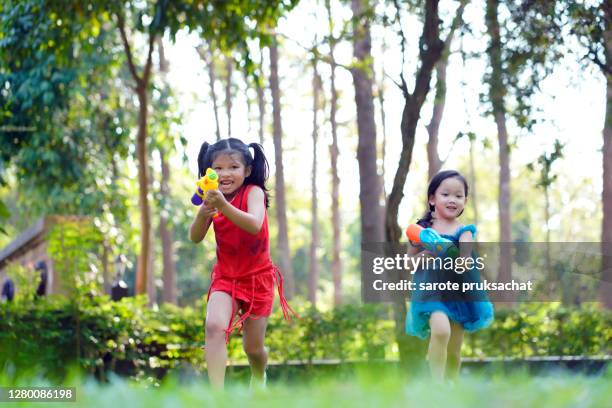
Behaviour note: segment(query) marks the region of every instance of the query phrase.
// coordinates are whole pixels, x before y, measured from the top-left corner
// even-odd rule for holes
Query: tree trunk
[[[212,49],[206,50],[202,45],[198,45],[196,49],[200,57],[206,64],[208,68],[209,82],[210,94],[213,104],[213,108],[216,127],[216,133],[217,141],[221,139],[219,118],[218,109],[218,103],[215,88],[216,78],[216,74],[214,64],[214,55]]]
[[[159,231],[162,244],[163,266],[162,278],[163,284],[162,301],[167,303],[177,304],[177,300],[176,265],[174,259],[173,242],[174,244],[173,230],[169,225],[166,213],[163,208],[160,212],[160,220]],[[170,168],[166,156],[166,152],[160,149],[160,155],[162,171],[162,176],[160,190],[162,198],[162,202],[166,202],[171,198],[170,183]]]
[[[330,0],[326,0],[325,4],[327,9],[330,34],[330,48],[331,70],[330,84],[331,88],[330,121],[331,126],[332,142],[329,146],[332,178],[331,183],[332,205],[332,227],[333,231],[332,262],[331,266],[334,289],[334,305],[337,306],[343,303],[342,278],[342,261],[340,256],[341,246],[341,220],[339,206],[339,191],[340,179],[338,173],[338,157],[339,153],[337,131],[337,119],[336,121],[338,95],[335,81],[336,67],[334,55],[336,40],[333,36],[333,23],[331,11]]]
[[[461,26],[463,13],[467,0],[462,0],[458,8],[450,29],[449,33],[444,43],[444,47],[441,58],[435,66],[436,72],[436,89],[432,118],[429,124],[426,128],[429,136],[427,147],[428,165],[428,180],[431,180],[435,174],[439,171],[443,164],[438,152],[439,130],[445,107],[446,91],[447,93],[446,73],[450,51],[455,31]]]
[[[499,158],[499,199],[498,204],[500,220],[500,262],[498,279],[503,282],[509,282],[512,276],[511,261],[511,226],[510,199],[510,155],[504,101],[506,90],[503,80],[502,54],[500,31],[498,19],[498,0],[487,0],[486,15],[487,30],[490,37],[490,44],[487,52],[489,56],[492,71],[490,80],[489,95],[498,132]]]
[[[120,12],[117,16],[117,23],[128,64],[129,70],[136,84],[135,89],[139,101],[138,124],[136,143],[136,150],[138,165],[139,201],[141,229],[140,239],[141,247],[137,265],[135,291],[137,295],[146,293],[147,272],[149,268],[150,237],[151,231],[150,210],[148,202],[148,174],[147,135],[148,107],[148,97],[147,90],[149,83],[154,45],[154,36],[149,34],[148,43],[148,53],[142,76],[137,73],[125,28],[124,16]]]
[[[549,285],[548,289],[550,294],[555,293],[556,286],[555,284],[556,278],[551,268],[550,240],[550,224],[549,226],[550,218],[550,185],[544,185],[545,203],[545,214],[546,232],[545,255],[545,262],[546,274]],[[565,295],[561,299],[565,301]]]
[[[402,141],[402,150],[397,170],[394,179],[393,187],[389,196],[386,219],[386,234],[388,242],[399,242],[401,235],[401,230],[397,222],[398,210],[403,197],[403,189],[411,162],[417,124],[420,117],[420,110],[429,91],[432,73],[435,65],[441,57],[444,44],[439,38],[438,19],[438,1],[428,0],[426,4],[425,22],[421,39],[424,44],[420,55],[421,66],[418,72],[414,90],[410,93],[402,75],[402,87],[405,103],[402,113],[401,127]]]
[[[499,160],[500,164],[499,181],[499,199],[500,229],[500,237],[499,239],[502,244],[500,256],[500,265],[499,280],[505,282],[510,281],[512,276],[511,261],[511,256],[509,244],[511,241],[511,224],[510,201],[510,156],[506,126],[505,113],[501,112],[495,112],[495,119],[498,130]]]
[[[102,253],[101,258],[103,281],[103,286],[104,294],[110,295],[111,285],[111,281],[109,271],[109,254],[111,254],[111,249],[108,241],[104,238],[102,245]]]
[[[110,257],[110,259],[106,259],[106,264],[103,268],[107,270],[107,277],[104,285],[106,294],[111,295],[111,292],[113,279],[111,275],[108,271],[109,265],[115,259],[113,255],[117,251],[113,251],[111,243],[106,240],[104,242],[105,247],[104,249],[105,253],[104,257]],[[119,177],[118,162],[116,155],[110,155],[111,173],[111,181],[113,188],[113,195],[117,194],[117,181]],[[112,212],[114,207],[118,207],[118,203],[113,200],[110,204],[110,211]],[[113,226],[117,226],[118,222],[117,218],[113,216]],[[117,273],[114,262],[111,267],[115,276]],[[108,151],[112,151],[112,147],[107,144]]]
[[[257,99],[259,114],[259,142],[262,146],[264,142],[265,111],[265,98],[264,91],[265,87],[263,83],[264,79],[263,60],[264,54],[262,49],[261,51],[261,60],[259,65],[260,69],[260,76],[256,84]]]
[[[231,125],[232,121],[231,119],[232,115],[232,84],[233,64],[234,62],[232,56],[226,56],[226,77],[225,100],[225,104],[227,119],[227,137],[232,137]]]
[[[289,244],[288,225],[286,211],[285,189],[283,163],[281,110],[280,89],[278,74],[278,49],[276,36],[275,36],[270,47],[270,85],[272,97],[273,119],[273,141],[275,149],[275,196],[277,212],[278,232],[278,246],[279,266],[285,277],[286,283],[286,296],[289,300],[295,293],[295,285]]]
[[[471,181],[470,190],[470,199],[472,206],[474,214],[474,221],[475,225],[479,225],[479,215],[478,208],[477,191],[476,175],[475,166],[474,147],[475,141],[473,137],[470,137],[470,148],[469,152],[470,170],[470,177]]]
[[[436,65],[436,91],[432,116],[430,123],[426,127],[429,136],[427,146],[428,168],[428,180],[431,180],[436,173],[440,170],[442,163],[438,151],[439,130],[444,111],[446,92],[446,70],[448,61],[447,57],[439,61]]]
[[[149,257],[147,269],[146,292],[148,296],[148,306],[150,307],[157,303],[157,291],[155,283],[155,269],[154,265],[155,259],[155,246],[154,235],[153,214],[151,217],[151,227],[149,236],[150,248],[149,253]],[[153,183],[155,175],[154,169],[149,165],[149,179],[148,177],[149,190],[153,195],[154,187]]]
[[[381,154],[381,180],[382,194],[385,200],[387,196],[386,192],[385,183],[386,159],[387,130],[386,127],[386,114],[384,104],[385,100],[384,93],[384,81],[386,73],[384,67],[384,61],[380,81],[377,85],[377,94],[380,106],[381,124],[382,133]],[[384,41],[383,43],[383,49],[385,48]]]
[[[602,238],[603,270],[601,296],[602,302],[608,309],[612,309],[612,75],[605,73],[606,77],[607,88],[606,99],[606,112],[603,133],[603,180],[602,203],[603,210],[602,227]],[[606,50],[606,64],[608,67],[612,66],[612,30],[608,25],[604,34],[604,38]],[[609,10],[607,16],[609,19]]]
[[[244,69],[243,72],[245,87],[244,94],[247,111],[246,122],[247,120],[247,134],[251,135],[252,129],[252,120],[251,122],[252,114],[252,102],[249,96],[249,90],[251,85],[249,75]]]
[[[317,251],[319,244],[318,198],[317,187],[317,157],[318,125],[319,96],[321,85],[321,80],[318,73],[316,56],[313,61],[313,129],[312,133],[313,145],[313,153],[311,183],[311,238],[310,251],[309,274],[309,299],[313,307],[317,307],[317,294],[319,274],[319,265],[317,255]]]
[[[354,47],[353,54],[360,67],[351,68],[355,91],[355,98],[357,113],[358,140],[357,157],[359,166],[360,186],[360,199],[361,242],[382,242],[384,238],[380,200],[382,189],[377,169],[377,150],[375,116],[373,100],[373,89],[370,23],[365,15],[369,8],[368,0],[352,0],[352,10],[354,18],[353,28],[354,32]],[[364,267],[362,255],[362,273]]]
[[[409,91],[402,72],[401,77],[401,87],[405,102],[402,114],[401,126],[402,142],[402,149],[392,189],[387,202],[387,210],[385,220],[385,234],[387,242],[398,243],[402,233],[397,221],[399,206],[403,198],[403,190],[411,162],[416,130],[422,106],[429,91],[432,73],[435,65],[440,59],[444,46],[439,36],[438,0],[427,0],[425,7],[425,20],[420,41],[422,45],[419,56],[421,64],[416,76],[415,86],[413,92]],[[399,346],[400,358],[403,364],[420,361],[425,349],[421,343],[408,338],[404,331],[404,324],[407,310],[405,302],[394,302],[393,306],[396,338]]]
[[[137,90],[139,105],[137,143],[136,149],[138,161],[139,200],[141,231],[140,237],[141,249],[138,259],[135,294],[143,294],[147,292],[146,288],[147,276],[149,269],[150,238],[151,226],[151,219],[148,198],[148,179],[147,134],[148,104],[146,88],[138,86]]]
[[[160,211],[159,230],[162,246],[163,267],[162,274],[163,287],[162,296],[162,301],[168,303],[177,304],[176,271],[176,267],[173,256],[173,244],[174,240],[172,227],[168,224],[168,219],[166,209],[161,207]],[[159,149],[162,176],[160,187],[160,194],[162,199],[162,203],[168,203],[171,197],[170,182],[170,169],[167,159],[167,153],[163,147]],[[159,65],[160,74],[164,82],[164,86],[168,87],[166,76],[169,71],[169,65],[165,56],[162,39],[158,39]]]

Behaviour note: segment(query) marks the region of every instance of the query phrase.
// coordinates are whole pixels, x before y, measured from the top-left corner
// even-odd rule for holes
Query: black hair
[[[244,183],[246,185],[252,184],[258,186],[264,191],[266,208],[269,208],[269,195],[268,190],[265,185],[269,175],[269,165],[261,145],[257,143],[246,144],[239,139],[235,138],[226,138],[218,141],[211,145],[205,141],[202,145],[197,159],[198,167],[198,177],[202,177],[205,173],[206,169],[212,166],[212,163],[218,155],[222,153],[227,154],[236,153],[240,155],[245,167],[251,166],[251,170],[250,175],[245,178]],[[249,148],[253,148],[253,155],[250,154]]]
[[[458,172],[454,170],[446,170],[437,173],[430,181],[427,192],[427,201],[428,209],[424,215],[416,223],[422,226],[428,228],[432,226],[434,206],[429,203],[430,197],[435,195],[436,192],[441,183],[446,179],[451,178],[456,178],[463,182],[466,199],[468,195],[468,185],[466,179]],[[460,216],[463,212],[463,210],[457,215]]]

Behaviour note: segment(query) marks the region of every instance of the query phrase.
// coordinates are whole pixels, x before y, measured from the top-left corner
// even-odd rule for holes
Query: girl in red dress
[[[266,210],[269,204],[265,182],[268,176],[268,164],[261,146],[255,142],[248,145],[235,138],[227,138],[210,145],[204,142],[198,156],[198,169],[200,178],[209,166],[217,172],[219,185],[218,190],[209,191],[195,218],[190,230],[190,239],[196,243],[201,243],[212,223],[215,234],[217,261],[213,268],[211,283],[209,290],[205,332],[205,350],[209,381],[213,387],[223,387],[227,358],[227,344],[231,331],[243,329],[243,345],[250,364],[252,373],[251,382],[265,385],[265,371],[267,356],[264,341],[268,317],[271,313],[274,296],[274,287],[277,286],[284,317],[289,320],[289,312],[293,312],[284,298],[282,288],[282,274],[270,260],[268,223]],[[249,147],[254,151],[252,156]]]

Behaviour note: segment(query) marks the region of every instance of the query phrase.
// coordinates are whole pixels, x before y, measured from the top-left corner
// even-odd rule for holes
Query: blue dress
[[[409,310],[406,319],[406,333],[410,335],[425,339],[430,336],[429,318],[432,312],[437,311],[444,312],[450,320],[462,325],[465,331],[472,332],[487,327],[492,323],[494,316],[493,306],[484,291],[474,291],[464,294],[471,300],[460,300],[461,294],[453,293],[452,300],[445,300],[442,292],[414,290]],[[418,289],[420,283],[437,282],[446,282],[450,277],[452,281],[461,283],[466,281],[473,282],[480,282],[480,273],[476,268],[462,274],[452,273],[449,277],[449,272],[444,270],[428,269],[418,269],[414,275],[413,280]],[[458,244],[461,234],[470,230],[475,238],[476,228],[471,224],[459,228],[453,235],[440,234]]]

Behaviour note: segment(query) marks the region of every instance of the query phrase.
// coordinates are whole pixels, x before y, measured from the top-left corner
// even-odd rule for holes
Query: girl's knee
[[[266,356],[266,352],[265,347],[261,344],[255,344],[245,343],[243,346],[245,353],[250,357],[262,357]]]
[[[440,312],[434,312],[430,317],[430,322],[431,340],[436,342],[445,344],[445,345],[449,342],[451,335],[451,329],[450,322],[448,318],[444,313]]]
[[[225,337],[227,326],[227,322],[223,322],[217,319],[207,319],[205,327],[205,334],[207,338],[220,337]]]
[[[450,340],[451,332],[450,327],[446,327],[445,325],[435,325],[431,327],[431,339],[439,343],[447,344]]]

